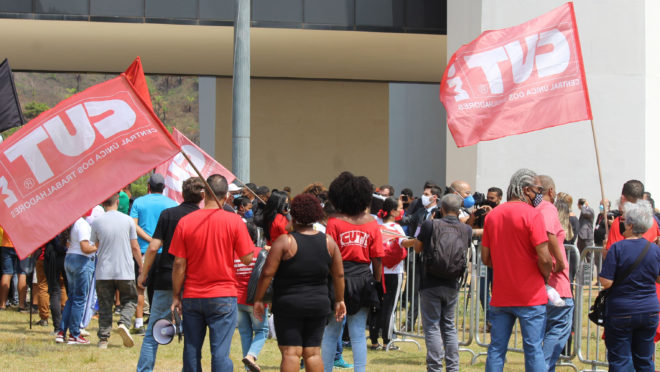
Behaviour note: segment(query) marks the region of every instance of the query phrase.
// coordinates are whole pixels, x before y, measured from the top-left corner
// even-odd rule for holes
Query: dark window
[[[19,12],[32,12],[32,1],[24,0],[0,0],[0,12],[8,12],[12,13]]]
[[[199,18],[207,20],[222,20],[233,21],[235,16],[235,0],[199,0]]]
[[[146,0],[145,5],[145,17],[150,18],[185,19],[197,18],[197,1],[183,0]]]
[[[117,17],[144,17],[144,1],[128,0],[114,0],[110,1],[106,0],[90,0],[90,11],[92,16]]]
[[[304,22],[314,24],[324,24],[333,25],[352,26],[355,22],[354,18],[355,14],[354,12],[355,0],[335,0],[331,1],[327,0],[305,0],[304,5]]]
[[[293,23],[302,23],[303,19],[303,0],[252,0],[252,20],[260,22],[270,22]]]
[[[36,13],[53,14],[82,15],[89,15],[89,0],[36,0]]]
[[[410,29],[438,29],[446,33],[446,0],[406,0],[406,26]]]

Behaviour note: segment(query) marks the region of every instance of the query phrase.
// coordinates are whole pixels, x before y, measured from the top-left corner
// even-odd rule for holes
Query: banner
[[[25,120],[22,113],[11,70],[7,58],[0,65],[0,132],[5,131],[14,127],[20,126],[24,124]],[[0,137],[0,143],[2,140]]]
[[[440,98],[446,110],[448,126],[458,147],[473,145],[479,142],[537,130],[592,118],[579,40],[572,3],[567,3],[551,12],[515,27],[482,33],[476,40],[462,47],[452,56],[444,73],[440,89]]]
[[[140,98],[123,75],[90,88],[63,101],[52,109],[44,112],[0,144],[0,206],[0,224],[12,239],[19,257],[24,258],[66,228],[95,205],[100,203],[129,183],[172,156],[180,150],[164,126]]]
[[[164,176],[166,187],[163,194],[180,203],[183,202],[182,191],[182,185],[183,181],[191,177],[197,177],[198,175],[190,164],[181,153],[177,153],[173,158],[157,167],[155,172]],[[233,182],[237,177],[201,149],[175,128],[173,128],[173,136],[175,141],[192,161],[202,175],[206,178],[213,174],[218,174],[222,175],[226,178],[228,183]]]

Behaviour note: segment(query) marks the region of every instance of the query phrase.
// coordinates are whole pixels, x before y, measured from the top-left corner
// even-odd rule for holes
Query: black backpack
[[[441,279],[456,279],[462,276],[467,267],[467,252],[469,241],[469,237],[462,223],[450,223],[440,219],[434,219],[432,232],[429,247],[424,247],[423,253],[424,265],[427,274],[433,277]]]

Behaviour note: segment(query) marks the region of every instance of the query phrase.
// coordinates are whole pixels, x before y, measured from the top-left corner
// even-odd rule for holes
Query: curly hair
[[[316,183],[309,184],[303,191],[303,193],[307,193],[312,194],[318,197],[324,192],[327,191],[324,186],[321,182],[314,182]]]
[[[348,171],[344,171],[336,178],[332,182],[329,188],[329,199],[337,210],[341,213],[351,216],[355,216],[363,212],[370,206],[373,190],[372,184],[367,177],[361,176],[355,176]]]
[[[319,201],[314,195],[307,193],[296,195],[291,203],[291,210],[290,212],[292,217],[295,222],[301,225],[309,225],[321,220],[324,218],[324,213]]]

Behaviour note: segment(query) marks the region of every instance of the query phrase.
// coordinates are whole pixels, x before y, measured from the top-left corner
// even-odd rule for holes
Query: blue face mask
[[[472,195],[469,195],[469,196],[463,199],[463,207],[468,208],[469,208],[475,205],[475,201]]]
[[[244,218],[248,219],[253,218],[253,211],[251,210],[248,211],[244,213]]]

